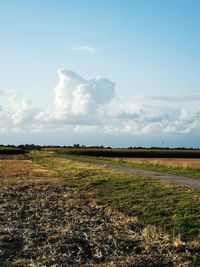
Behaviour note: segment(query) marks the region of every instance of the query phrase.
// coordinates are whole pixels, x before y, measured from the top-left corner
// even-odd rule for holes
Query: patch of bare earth
[[[200,262],[199,255],[199,244],[194,242],[185,244],[178,239],[173,239],[168,235],[158,231],[152,226],[147,226],[144,230],[135,218],[128,217],[86,197],[78,193],[72,188],[67,187],[67,183],[61,182],[56,172],[44,168],[29,161],[14,161],[7,161],[0,163],[1,172],[0,205],[0,267],[13,266],[86,266],[199,266]]]

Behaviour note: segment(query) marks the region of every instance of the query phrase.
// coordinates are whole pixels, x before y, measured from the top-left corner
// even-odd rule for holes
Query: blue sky
[[[178,0],[170,1],[102,0],[50,1],[1,0],[0,5],[0,71],[1,75],[0,84],[0,103],[1,109],[0,120],[2,143],[19,143],[35,141],[45,143],[46,139],[45,134],[48,128],[51,133],[49,143],[56,144],[62,139],[62,143],[88,143],[96,144],[100,134],[100,143],[106,143],[113,142],[112,146],[125,145],[159,145],[165,140],[166,145],[172,145],[199,146],[198,141],[200,130],[199,112],[200,92],[200,55],[199,51],[200,43],[200,2],[194,0],[189,1]],[[61,68],[73,70],[74,74],[70,78],[73,83],[63,85],[61,79],[69,79],[69,73],[62,74],[62,78],[58,77],[57,71]],[[106,96],[103,101],[98,102],[94,90],[98,91]],[[110,81],[114,82],[115,86],[103,81],[95,80],[97,76],[105,77]],[[70,91],[74,98],[67,98],[65,93]],[[80,75],[83,79],[78,81],[75,74]],[[87,141],[88,131],[92,137]],[[175,134],[177,141],[172,141]],[[127,129],[124,133],[121,129]],[[62,96],[62,101],[58,98]]]

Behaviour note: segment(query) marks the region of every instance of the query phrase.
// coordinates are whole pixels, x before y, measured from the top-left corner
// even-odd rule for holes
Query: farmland
[[[200,159],[192,158],[123,158],[119,160],[120,159],[112,158],[115,160],[119,162],[124,162],[140,164],[148,164],[160,166],[165,166],[171,168],[187,169],[196,170],[200,170]]]
[[[44,151],[50,151],[69,158],[73,158],[77,159],[83,157],[89,161],[94,162],[100,162],[109,163],[137,168],[154,171],[162,172],[176,175],[183,176],[200,179],[200,150],[169,150],[135,149],[83,149],[85,148],[73,149],[58,148],[56,149],[47,149]]]
[[[195,158],[140,158],[103,158],[91,157],[87,157],[88,161],[94,162],[98,162],[111,163],[115,165],[124,166],[135,168],[136,168],[164,173],[181,176],[193,178],[200,179],[200,160]],[[75,156],[76,158],[82,156]]]
[[[27,160],[0,160],[1,180],[0,197],[1,195],[0,210],[1,219],[0,226],[0,266],[7,266],[104,266],[149,266],[149,262],[153,266],[198,266],[200,246],[199,239],[200,220],[199,201],[199,193],[191,189],[153,180],[147,177],[139,177],[121,172],[80,162],[66,158],[59,158],[55,153],[39,152],[30,152]]]
[[[71,155],[92,156],[98,157],[127,158],[200,158],[200,150],[167,149],[110,149],[88,148],[70,148],[72,149],[64,148],[55,148],[53,149],[45,149],[47,150],[54,151],[61,154]]]
[[[25,151],[19,148],[14,147],[10,147],[0,146],[0,155],[12,155],[25,154]]]
[[[23,150],[18,148],[8,147],[0,147],[0,160],[3,159],[25,159],[25,157],[26,151]]]

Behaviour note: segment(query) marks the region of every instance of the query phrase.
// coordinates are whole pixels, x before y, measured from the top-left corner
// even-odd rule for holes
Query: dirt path
[[[132,174],[143,176],[147,176],[157,180],[164,180],[173,183],[183,186],[187,186],[191,187],[196,190],[200,191],[200,180],[192,178],[184,177],[176,175],[158,172],[148,170],[138,169],[136,168],[119,165],[117,165],[110,163],[97,162],[93,162],[87,159],[83,159],[77,158],[79,159],[73,159],[75,160],[99,166],[103,166],[106,167],[125,172]]]

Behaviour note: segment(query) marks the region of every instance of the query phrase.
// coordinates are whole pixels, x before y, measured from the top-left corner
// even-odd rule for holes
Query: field
[[[70,148],[72,149],[64,148],[55,148],[53,149],[46,149],[46,151],[53,151],[57,153],[69,155],[80,155],[85,156],[106,157],[127,158],[199,158],[200,160],[200,150],[192,150],[170,149],[108,149],[86,148]]]
[[[18,148],[11,147],[8,147],[0,146],[0,155],[15,155],[24,154],[27,153],[23,150]]]
[[[145,177],[138,177],[109,169],[95,166],[64,158],[60,158],[51,153],[37,152],[30,152],[28,160],[0,160],[0,200],[0,214],[1,218],[0,225],[0,266],[16,266],[20,267],[31,266],[164,266],[198,266],[200,262],[200,232],[200,213],[199,208],[200,202],[199,193],[187,188],[172,185],[162,182],[155,181]]]
[[[199,170],[200,166],[200,150],[171,150],[133,149],[84,149],[86,148],[72,149],[74,148],[68,149],[58,148],[56,149],[46,149],[45,151],[76,159],[83,157],[89,161],[94,162],[100,162],[109,163],[148,170],[161,172],[183,176],[187,177],[200,179],[200,174]]]
[[[200,159],[193,158],[195,159],[190,158],[186,159],[187,158],[123,158],[117,159],[119,158],[113,158],[115,161],[120,163],[124,162],[140,164],[149,164],[159,166],[165,166],[171,168],[183,169],[200,170]]]

